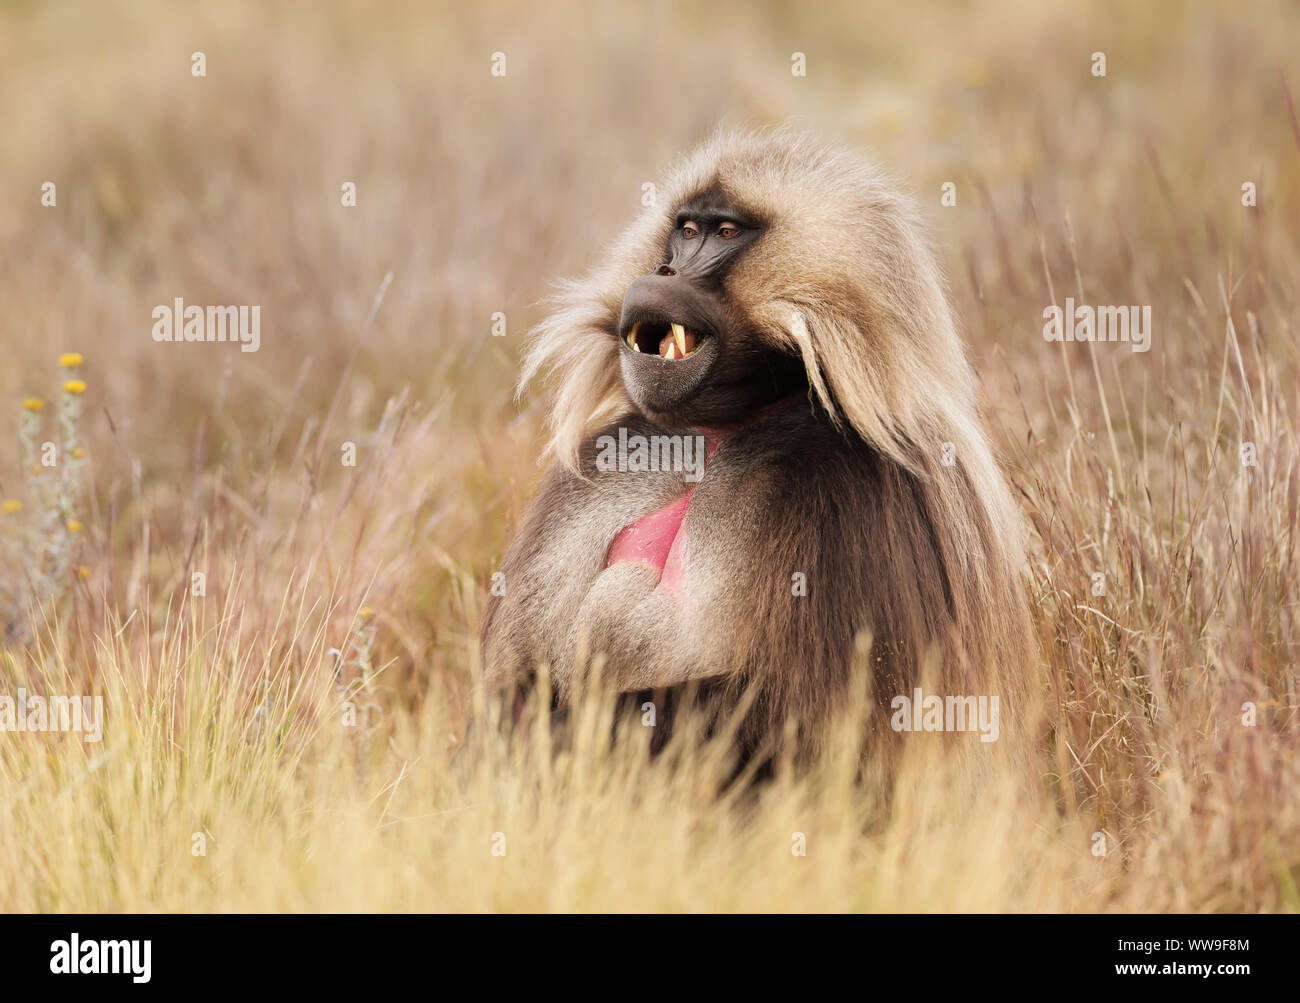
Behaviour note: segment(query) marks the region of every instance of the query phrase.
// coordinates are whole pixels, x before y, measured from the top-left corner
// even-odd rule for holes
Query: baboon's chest
[[[749,421],[729,426],[696,429],[705,442],[702,470],[694,483],[689,484],[682,496],[624,527],[616,534],[607,551],[606,567],[625,562],[643,565],[655,571],[659,577],[658,585],[680,597],[684,584],[691,503],[696,490],[703,479],[718,450],[733,433],[790,402],[783,400],[760,410]]]

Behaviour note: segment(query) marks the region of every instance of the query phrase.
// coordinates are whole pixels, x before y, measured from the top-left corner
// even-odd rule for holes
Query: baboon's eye
[[[681,229],[683,236],[689,239],[695,237],[699,232],[697,225],[692,221],[688,221],[682,224]]]
[[[719,226],[718,235],[728,239],[735,237],[739,231],[738,227],[734,224],[730,222],[724,222]]]

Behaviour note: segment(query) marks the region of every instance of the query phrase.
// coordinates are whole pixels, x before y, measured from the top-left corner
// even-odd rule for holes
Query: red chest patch
[[[614,537],[607,554],[607,567],[622,562],[641,564],[659,572],[659,585],[680,597],[684,583],[687,533],[686,516],[696,485],[692,485],[683,497],[623,528]],[[704,462],[706,468],[727,435],[735,429],[699,429],[706,439]]]
[[[683,497],[621,529],[615,536],[607,552],[606,567],[622,562],[638,564],[654,569],[659,575],[659,585],[679,597],[683,589],[687,554],[687,512],[696,485],[692,485]],[[727,436],[743,425],[697,429],[706,438],[705,465],[709,464]],[[750,420],[755,421],[796,399],[790,398],[761,409]]]
[[[619,531],[610,546],[607,557],[607,566],[622,562],[636,563],[651,567],[660,574],[659,584],[680,595],[684,570],[686,536],[684,523],[692,492],[667,506],[644,517]]]
[[[623,563],[644,565],[659,572],[659,584],[678,597],[686,579],[686,514],[696,485],[692,485],[681,498],[617,531],[604,560],[604,566]],[[738,424],[697,430],[705,439],[705,466],[711,463],[718,449],[733,431],[759,420],[799,399],[797,395],[759,409],[749,421]]]

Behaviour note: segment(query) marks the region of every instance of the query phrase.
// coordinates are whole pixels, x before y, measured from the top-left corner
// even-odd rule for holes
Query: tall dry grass
[[[5,593],[0,692],[100,693],[107,708],[101,744],[62,734],[0,734],[0,908],[11,910],[572,910],[1295,910],[1300,907],[1300,769],[1296,694],[1297,292],[1300,133],[1285,90],[1300,86],[1293,48],[1300,16],[1291,6],[957,5],[552,5],[548,7],[232,3],[201,9],[160,3],[8,5],[0,15],[0,99],[6,108],[0,388],[16,445],[0,454],[0,495],[24,506],[0,517]],[[1033,586],[1042,653],[1034,708],[1004,708],[1004,738],[990,748],[966,737],[907,742],[890,800],[878,775],[854,778],[859,717],[849,711],[832,756],[803,773],[784,772],[749,804],[713,798],[720,749],[648,764],[634,742],[606,750],[599,702],[583,707],[578,751],[554,760],[535,747],[495,751],[460,776],[449,763],[466,711],[480,596],[534,483],[543,401],[510,402],[519,342],[553,279],[591,265],[661,165],[721,121],[762,123],[795,117],[874,151],[913,183],[931,218],[984,387],[989,420],[1034,531]],[[59,351],[84,353],[78,531],[59,552],[17,447],[22,399],[59,392]],[[150,309],[180,295],[189,303],[260,303],[262,350],[152,342]],[[1092,303],[1152,305],[1153,349],[1044,343],[1042,308],[1069,295]],[[208,77],[189,76],[191,51],[207,53]],[[493,51],[508,53],[506,79],[487,73]],[[33,546],[53,576],[33,587]],[[345,180],[358,183],[358,207],[339,206]],[[508,314],[508,336],[488,336],[493,312]],[[808,77],[790,77],[794,50],[808,54]],[[939,208],[942,182],[956,182],[958,205]],[[57,183],[57,207],[39,205],[42,182]],[[1107,77],[1088,74],[1095,50],[1107,52]],[[1245,180],[1258,185],[1259,205],[1240,205]],[[357,443],[358,466],[340,464],[342,443]]]

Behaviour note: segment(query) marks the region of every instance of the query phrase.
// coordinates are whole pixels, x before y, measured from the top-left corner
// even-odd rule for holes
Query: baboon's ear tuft
[[[613,414],[630,405],[620,380],[615,333],[618,312],[598,296],[599,288],[592,278],[566,283],[550,302],[551,312],[532,332],[516,394],[521,397],[529,383],[540,375],[550,379],[554,396],[548,421],[551,437],[547,450],[568,468],[577,470],[579,446],[588,427],[601,416]]]
[[[575,471],[582,439],[596,423],[632,408],[621,379],[617,346],[617,327],[624,291],[635,278],[655,268],[673,224],[670,204],[661,196],[654,208],[648,209],[633,221],[607,251],[604,261],[581,279],[564,281],[547,303],[549,314],[530,334],[516,395],[520,395],[539,376],[552,385],[554,395],[548,422],[551,436],[547,451]]]

